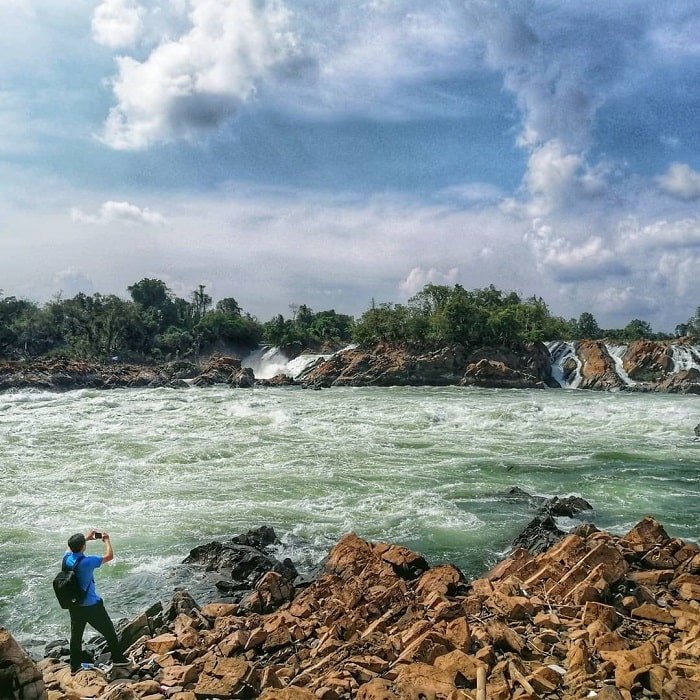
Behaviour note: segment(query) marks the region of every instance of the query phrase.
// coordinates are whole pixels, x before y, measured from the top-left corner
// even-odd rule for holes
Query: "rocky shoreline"
[[[491,347],[472,349],[456,346],[425,352],[384,344],[371,348],[348,348],[322,357],[296,377],[279,375],[271,379],[256,378],[251,368],[243,367],[239,358],[216,355],[200,364],[186,361],[176,361],[154,366],[119,363],[101,363],[64,359],[0,362],[0,391],[29,389],[52,390],[164,387],[178,388],[199,387],[221,384],[237,388],[292,385],[315,389],[343,386],[473,386],[489,388],[559,388],[563,385],[591,390],[681,393],[700,393],[700,350],[685,337],[671,341],[635,341],[623,347],[623,356],[615,357],[606,342],[586,340],[552,346],[552,350],[542,343],[532,343],[519,350]],[[683,363],[675,360],[677,353],[686,359]]]
[[[485,575],[470,581],[452,564],[432,566],[419,554],[398,545],[368,542],[351,533],[339,540],[313,577],[301,579],[291,561],[278,562],[270,552],[276,538],[271,528],[260,528],[225,542],[214,542],[194,549],[183,563],[209,572],[217,581],[219,602],[197,603],[186,590],[178,590],[168,605],[158,604],[117,628],[133,662],[129,668],[103,666],[98,644],[94,667],[71,676],[64,642],[51,645],[47,657],[35,664],[4,629],[0,628],[0,696],[24,700],[137,700],[263,699],[268,700],[521,700],[574,698],[692,700],[700,699],[700,547],[669,536],[660,523],[647,516],[621,538],[584,523],[568,534],[557,532],[554,518],[590,507],[580,499],[555,499],[545,503],[510,555]]]

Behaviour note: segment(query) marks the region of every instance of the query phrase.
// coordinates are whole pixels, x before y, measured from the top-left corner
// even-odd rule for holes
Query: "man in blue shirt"
[[[70,652],[70,663],[72,674],[80,670],[82,659],[82,638],[86,625],[89,624],[105,638],[114,664],[129,663],[124,655],[113,624],[104,606],[103,600],[96,592],[93,573],[95,569],[112,560],[114,556],[111,541],[107,533],[100,533],[105,546],[105,556],[84,555],[87,541],[97,539],[95,531],[91,530],[86,536],[81,533],[73,534],[68,541],[69,551],[63,556],[66,566],[71,567],[78,562],[74,569],[80,588],[87,592],[80,606],[69,608],[71,623]]]

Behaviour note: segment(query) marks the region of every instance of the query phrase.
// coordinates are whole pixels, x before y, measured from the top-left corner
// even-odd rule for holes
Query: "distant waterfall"
[[[270,379],[278,375],[285,375],[296,379],[318,362],[329,358],[336,353],[324,354],[302,354],[292,359],[287,356],[277,347],[262,346],[242,360],[242,366],[251,368],[257,379]],[[350,344],[346,349],[356,347]]]
[[[575,351],[574,343],[566,341],[550,341],[545,344],[549,351],[552,358],[551,374],[553,379],[558,383],[560,387],[574,389],[578,388],[582,380],[581,370],[582,364]],[[570,365],[571,361],[575,362],[575,368],[572,372],[566,365]]]
[[[615,364],[616,373],[627,386],[634,386],[636,383],[628,374],[624,368],[623,362],[623,358],[627,351],[628,347],[627,345],[605,345],[606,349],[613,360]]]
[[[678,372],[683,370],[696,369],[700,371],[700,347],[684,345],[671,345],[673,366],[673,373]]]
[[[582,382],[582,363],[576,353],[574,343],[566,341],[551,341],[545,343],[550,353],[552,359],[551,368],[551,377],[563,388],[572,389],[579,388]],[[693,369],[700,371],[700,347],[681,342],[672,342],[660,343],[660,351],[671,357],[672,365],[669,371],[663,372],[663,377],[668,377],[681,371]],[[636,389],[644,389],[648,382],[635,380],[630,377],[624,366],[623,360],[631,347],[627,344],[611,344],[605,343],[604,348],[614,363],[615,372],[626,387],[636,387]],[[632,365],[640,359],[632,357]]]
[[[290,359],[280,350],[276,347],[261,346],[241,361],[243,367],[251,368],[256,378],[261,379],[269,379],[280,374],[287,374],[287,367]]]

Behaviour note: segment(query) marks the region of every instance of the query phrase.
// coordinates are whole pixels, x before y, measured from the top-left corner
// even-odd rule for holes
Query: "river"
[[[700,531],[700,442],[694,440],[693,427],[700,422],[698,396],[546,390],[536,391],[459,388],[336,388],[320,391],[290,388],[239,390],[212,388],[50,392],[30,391],[0,394],[0,622],[29,647],[68,635],[68,617],[52,597],[51,582],[70,534],[94,528],[111,533],[117,559],[97,573],[98,586],[114,619],[134,617],[156,600],[167,601],[182,578],[179,564],[193,546],[238,534],[263,524],[273,526],[282,542],[278,555],[291,557],[302,570],[311,568],[343,534],[352,531],[369,540],[399,543],[424,554],[430,563],[454,562],[469,576],[478,576],[506,553],[512,540],[534,515],[534,504],[504,496],[513,485],[537,496],[580,495],[595,506],[590,518],[599,528],[622,534],[648,513],[661,521],[670,535],[697,542]],[[102,543],[89,543],[88,553],[102,553]]]

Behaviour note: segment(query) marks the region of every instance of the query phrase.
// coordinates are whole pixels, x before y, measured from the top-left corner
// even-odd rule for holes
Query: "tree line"
[[[162,280],[145,278],[127,288],[129,300],[113,295],[80,293],[65,300],[60,294],[43,305],[0,293],[0,358],[7,359],[58,357],[159,363],[179,359],[197,360],[216,351],[241,354],[264,344],[279,347],[290,354],[351,343],[373,345],[384,342],[425,349],[459,343],[468,346],[494,345],[516,347],[534,341],[608,338],[624,342],[641,339],[665,339],[673,336],[654,332],[648,322],[635,318],[622,329],[601,329],[592,313],[584,312],[576,319],[566,320],[551,314],[546,303],[539,297],[522,298],[515,292],[503,292],[492,286],[469,291],[460,285],[450,286],[429,284],[404,304],[372,303],[359,318],[329,310],[315,312],[305,304],[291,305],[289,318],[279,314],[264,323],[243,310],[232,296],[214,302],[202,284],[186,299],[176,296]],[[676,335],[700,335],[700,306],[692,318],[676,327]]]

